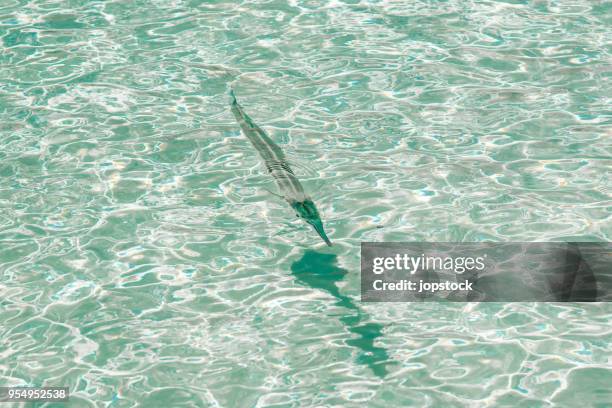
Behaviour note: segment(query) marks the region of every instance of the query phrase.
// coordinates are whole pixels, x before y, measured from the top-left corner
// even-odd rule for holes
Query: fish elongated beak
[[[327,236],[323,228],[323,226],[321,222],[317,222],[319,223],[310,223],[313,227],[315,230],[328,246],[332,247],[332,243]]]

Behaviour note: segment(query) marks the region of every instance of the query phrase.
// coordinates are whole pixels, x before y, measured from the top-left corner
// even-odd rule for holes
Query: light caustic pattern
[[[610,240],[610,3],[595,0],[371,1],[100,1],[6,0],[0,6],[0,384],[70,386],[72,406],[148,407],[211,406],[475,406],[593,406],[610,402],[610,306],[603,304],[359,304],[359,242],[364,241],[491,241]],[[283,148],[295,172],[317,204],[335,247],[329,249],[282,201],[265,190],[275,186],[229,112],[227,89],[231,83],[250,116]]]

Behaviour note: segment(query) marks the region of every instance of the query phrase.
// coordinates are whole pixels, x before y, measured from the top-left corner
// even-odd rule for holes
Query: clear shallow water
[[[184,406],[476,406],[604,406],[610,403],[611,307],[605,304],[360,304],[359,299],[359,242],[368,240],[477,241],[610,240],[610,4],[598,1],[257,2],[253,3],[178,1],[167,2],[4,1],[0,7],[0,177],[0,384],[5,385],[66,385],[72,389],[71,406],[151,407]],[[275,187],[228,110],[227,85],[232,84],[247,112],[279,143],[320,210],[334,247],[327,249],[311,228],[296,220],[288,205],[265,190]]]

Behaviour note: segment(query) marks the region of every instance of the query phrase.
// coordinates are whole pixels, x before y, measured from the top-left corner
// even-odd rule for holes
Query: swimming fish
[[[257,151],[264,162],[267,170],[274,179],[282,196],[296,212],[297,217],[302,219],[311,225],[328,246],[333,246],[325,232],[319,213],[313,201],[305,192],[301,184],[290,167],[283,152],[260,127],[253,122],[237,101],[233,90],[230,90],[231,104],[231,111],[239,124],[244,134],[250,141]]]

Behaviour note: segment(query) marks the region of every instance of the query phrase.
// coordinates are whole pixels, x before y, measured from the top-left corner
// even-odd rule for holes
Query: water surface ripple
[[[430,406],[603,406],[611,402],[611,308],[606,304],[363,304],[359,302],[359,242],[364,241],[608,241],[611,237],[610,209],[611,121],[610,77],[611,3],[593,0],[381,1],[163,1],[7,0],[0,9],[0,385],[69,385],[74,407]],[[326,250],[312,229],[297,220],[284,202],[266,191],[274,185],[230,114],[226,92],[231,83],[248,113],[285,151],[305,189],[313,195],[335,247]]]

